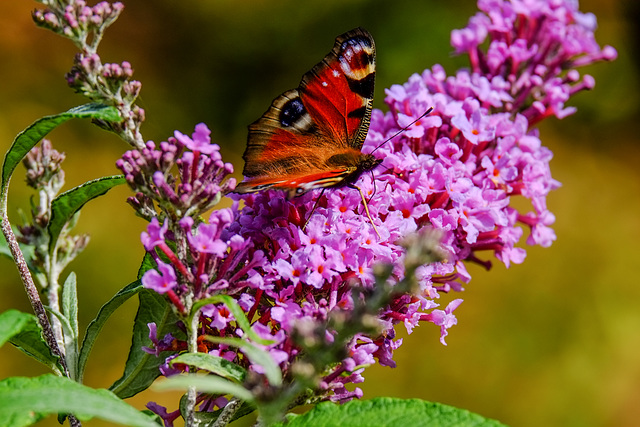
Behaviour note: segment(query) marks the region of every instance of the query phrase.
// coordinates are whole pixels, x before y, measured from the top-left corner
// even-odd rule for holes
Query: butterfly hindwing
[[[273,187],[303,192],[313,188],[336,186],[361,166],[363,155],[360,151],[368,130],[372,106],[375,74],[375,46],[371,36],[365,29],[357,28],[337,37],[333,49],[324,59],[304,75],[298,88],[287,91],[275,99],[262,117],[250,125],[247,148],[244,154],[245,166],[243,173],[247,179],[236,187],[237,192],[251,192]]]

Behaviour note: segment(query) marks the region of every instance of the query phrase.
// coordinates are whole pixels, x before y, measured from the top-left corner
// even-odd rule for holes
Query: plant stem
[[[188,351],[191,353],[197,353],[198,351],[197,341],[198,335],[198,328],[200,317],[200,310],[198,309],[193,314],[189,325],[188,336]],[[187,392],[187,400],[185,424],[186,427],[190,427],[195,426],[195,410],[197,395],[196,387],[190,386]]]
[[[214,423],[213,423],[208,426],[213,427],[222,427],[226,426],[230,423],[232,418],[237,411],[242,405],[242,400],[236,398],[232,398],[225,406],[223,410]]]

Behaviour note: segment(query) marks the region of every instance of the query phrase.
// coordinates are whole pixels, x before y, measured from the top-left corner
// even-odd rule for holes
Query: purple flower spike
[[[423,293],[416,297],[400,296],[379,318],[389,326],[402,321],[409,331],[425,320],[440,326],[442,344],[449,328],[457,322],[453,312],[462,300],[456,299],[444,310],[437,310],[436,300],[442,292],[461,291],[471,279],[465,264],[472,262],[490,268],[492,263],[482,254],[491,253],[507,266],[525,261],[526,249],[517,246],[523,237],[523,225],[530,230],[526,243],[547,246],[555,239],[551,226],[554,219],[546,207],[546,196],[560,185],[549,172],[550,151],[543,146],[533,123],[550,116],[564,117],[575,110],[567,104],[574,92],[593,87],[593,78],[581,76],[569,67],[616,56],[608,47],[601,49],[593,42],[593,17],[579,13],[573,1],[512,2],[500,0],[480,1],[480,12],[470,20],[467,28],[452,32],[452,43],[458,53],[468,53],[472,67],[450,76],[438,65],[386,91],[389,113],[373,111],[368,137],[361,151],[368,153],[433,105],[435,112],[375,151],[384,162],[374,172],[375,190],[370,176],[362,176],[357,184],[368,196],[368,206],[383,238],[374,237],[357,193],[348,188],[309,193],[292,200],[275,191],[232,197],[244,200],[246,206],[228,230],[254,242],[253,249],[264,253],[266,263],[256,271],[261,277],[262,298],[273,299],[274,309],[257,307],[257,312],[281,324],[289,331],[292,320],[285,315],[285,308],[302,323],[308,311],[296,309],[318,295],[329,297],[328,307],[350,307],[347,289],[354,280],[368,286],[373,285],[373,265],[383,262],[394,264],[394,275],[402,278],[404,253],[398,242],[403,236],[429,226],[444,231],[441,247],[449,253],[446,262],[419,269],[418,279]],[[392,348],[371,340],[376,357],[384,356],[385,364],[392,365]],[[533,212],[518,212],[510,203],[519,196],[532,200]],[[332,379],[325,384],[340,397],[345,392]],[[352,354],[360,355],[366,347],[352,346]],[[308,212],[318,203],[310,218]]]
[[[211,144],[209,129],[203,124],[198,124],[191,139],[176,130],[176,138],[170,138],[165,142],[160,143],[158,147],[152,142],[148,142],[143,149],[126,152],[116,164],[124,173],[130,186],[141,194],[129,200],[131,204],[138,209],[140,215],[149,219],[156,215],[148,207],[150,201],[154,201],[172,217],[197,216],[208,210],[218,202],[224,193],[234,188],[235,180],[226,179],[234,168],[229,164],[222,163],[218,144]],[[174,175],[173,169],[177,166],[179,172],[178,176]]]
[[[547,194],[561,186],[550,173],[551,151],[544,146],[535,123],[552,116],[562,118],[574,112],[570,96],[595,86],[594,79],[575,70],[577,66],[616,57],[614,48],[597,46],[594,36],[595,17],[579,12],[575,0],[479,0],[479,10],[466,27],[450,35],[455,52],[468,54],[471,68],[449,74],[438,64],[385,91],[388,112],[374,110],[362,150],[383,160],[371,174],[363,174],[355,184],[364,192],[372,219],[367,218],[359,193],[350,187],[313,191],[291,199],[277,190],[233,196],[233,208],[215,211],[206,223],[197,223],[200,216],[234,186],[228,175],[233,168],[223,162],[206,126],[200,123],[190,137],[179,132],[157,147],[150,142],[140,151],[126,153],[118,165],[137,194],[134,204],[146,218],[167,218],[168,229],[155,220],[143,237],[146,250],[168,246],[160,240],[174,240],[177,248],[173,265],[161,264],[143,277],[144,286],[168,292],[170,298],[189,303],[220,293],[232,296],[245,313],[254,331],[273,343],[263,347],[287,374],[305,355],[305,342],[346,345],[346,358],[325,369],[315,396],[340,402],[361,397],[362,390],[348,391],[346,384],[363,382],[362,369],[373,363],[394,367],[393,353],[403,342],[396,338],[394,326],[402,324],[410,334],[420,324],[431,323],[439,327],[441,344],[457,321],[454,312],[463,301],[456,297],[442,310],[438,301],[447,292],[462,292],[471,279],[468,266],[471,262],[490,270],[494,257],[508,267],[526,260],[523,243],[548,247],[556,238],[552,228],[555,218],[546,205]],[[356,332],[340,342],[340,328],[313,329],[333,318],[349,319],[361,302],[354,290],[379,291],[383,281],[398,290],[386,307],[376,311],[375,320],[383,332]],[[224,303],[204,307],[198,333],[202,335],[247,336]],[[439,263],[415,262],[419,239],[406,245],[407,236],[424,236],[428,230],[441,236],[438,251],[446,254]],[[255,376],[264,371],[237,349],[203,340],[198,349],[239,363]],[[415,292],[400,291],[398,283],[417,281]],[[202,405],[213,410],[227,401],[210,399]],[[433,113],[401,131],[432,106]],[[390,275],[381,280],[380,265],[389,266]]]

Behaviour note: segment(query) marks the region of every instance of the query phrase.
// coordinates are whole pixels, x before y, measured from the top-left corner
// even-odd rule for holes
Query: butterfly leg
[[[348,187],[358,190],[361,196],[365,209],[367,216],[369,219],[374,229],[374,230],[380,239],[381,239],[380,233],[378,232],[377,227],[376,227],[370,214],[370,212],[368,208],[368,204],[362,191],[359,187],[353,184],[349,184]]]
[[[302,228],[302,231],[305,231],[305,229],[311,217],[318,205],[323,195],[326,188],[323,188],[313,207],[308,216]]]

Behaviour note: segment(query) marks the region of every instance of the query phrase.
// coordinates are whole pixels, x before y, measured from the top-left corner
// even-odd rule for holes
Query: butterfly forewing
[[[293,190],[298,194],[314,188],[340,186],[343,180],[351,182],[365,169],[373,164],[368,155],[363,155],[360,151],[368,130],[372,105],[375,74],[375,48],[372,36],[365,29],[357,28],[337,37],[332,51],[319,63],[303,76],[300,86],[277,97],[262,117],[250,125],[247,148],[244,154],[245,165],[243,173],[247,179],[236,187],[236,192],[252,192],[272,188]]]
[[[297,88],[286,92],[274,100],[268,111],[258,120],[249,126],[249,134],[247,147],[244,155],[245,165],[243,174],[248,177],[271,176],[280,175],[313,167],[323,160],[319,150],[323,143],[315,131],[315,126],[309,122],[310,116],[306,113],[301,117],[296,116],[302,107]],[[283,126],[282,121],[289,125]]]
[[[375,47],[372,36],[364,29],[358,28],[337,37],[334,47],[324,60],[303,76],[299,90],[302,101],[312,117],[317,117],[320,127],[335,141],[360,150],[368,129],[373,99],[375,76]]]

